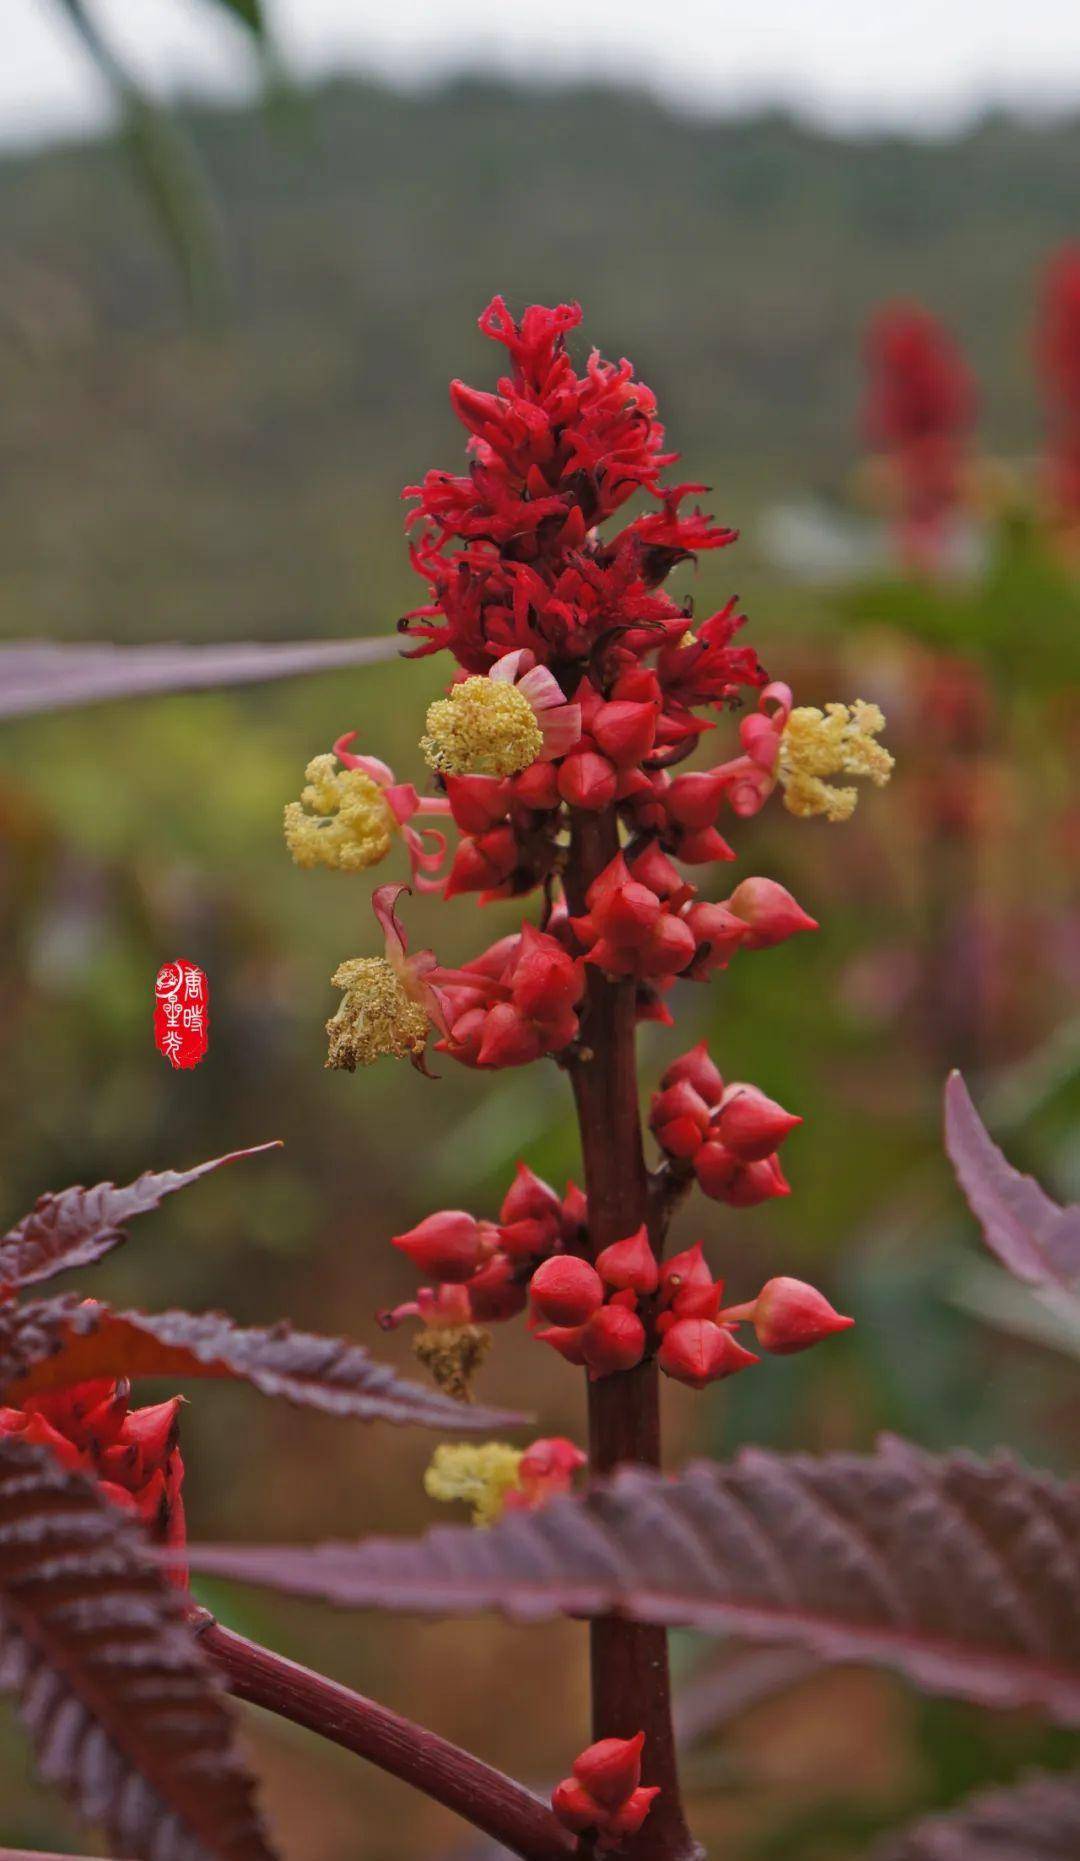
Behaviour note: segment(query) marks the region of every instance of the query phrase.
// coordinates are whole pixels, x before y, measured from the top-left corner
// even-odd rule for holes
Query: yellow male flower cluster
[[[353,1072],[358,1065],[368,1065],[384,1055],[410,1059],[424,1052],[428,1030],[427,1017],[422,1007],[407,994],[391,964],[383,957],[351,958],[340,964],[331,979],[332,985],[344,991],[343,999],[334,1016],[325,1025],[330,1041],[326,1068]]]
[[[329,752],[313,757],[305,770],[307,781],[299,800],[288,803],[284,811],[284,836],[295,864],[307,870],[321,865],[338,871],[358,871],[380,862],[389,852],[398,823],[378,784],[360,769],[337,769],[337,758]]]
[[[434,701],[427,710],[427,732],[420,745],[430,766],[442,774],[478,774],[506,777],[528,768],[540,755],[544,740],[533,708],[525,694],[511,683],[474,675],[454,686],[447,697]]]
[[[777,773],[784,790],[784,804],[792,814],[804,818],[823,815],[832,823],[849,820],[857,805],[858,791],[854,786],[837,787],[823,778],[839,774],[863,776],[880,788],[888,782],[895,760],[876,739],[886,722],[879,706],[856,699],[850,706],[837,702],[827,704],[823,710],[810,706],[793,708],[781,735]]]
[[[477,1444],[443,1444],[438,1447],[424,1476],[424,1489],[429,1498],[443,1502],[464,1501],[472,1507],[472,1524],[489,1527],[501,1517],[508,1494],[519,1488],[519,1469],[523,1453],[504,1442],[489,1442]]]

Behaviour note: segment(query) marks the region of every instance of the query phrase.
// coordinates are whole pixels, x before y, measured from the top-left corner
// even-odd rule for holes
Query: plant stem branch
[[[659,1254],[677,1193],[648,1175],[644,1162],[636,1065],[636,992],[633,980],[611,981],[589,964],[581,1043],[571,1069],[582,1147],[593,1255],[648,1222],[654,1247]],[[680,1794],[672,1716],[666,1630],[609,1616],[590,1625],[593,1738],[629,1737],[644,1729],[643,1780],[661,1787],[641,1831],[619,1851],[626,1861],[692,1861],[701,1853],[687,1828]],[[651,1356],[631,1371],[601,1378],[588,1385],[590,1472],[596,1478],[627,1462],[660,1467],[659,1376]],[[584,913],[587,888],[619,850],[615,813],[575,813],[564,887],[572,914]]]
[[[210,1618],[200,1632],[200,1641],[234,1695],[304,1727],[357,1754],[456,1812],[524,1861],[547,1861],[575,1854],[577,1839],[557,1820],[550,1808],[513,1779],[429,1730],[334,1681],[289,1660],[229,1630]]]

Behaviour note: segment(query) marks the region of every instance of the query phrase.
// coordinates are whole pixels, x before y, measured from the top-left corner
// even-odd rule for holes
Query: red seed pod
[[[793,1278],[779,1277],[766,1283],[754,1304],[752,1318],[758,1341],[763,1349],[773,1354],[793,1354],[808,1348],[839,1331],[849,1328],[855,1321],[835,1311],[824,1295],[810,1285]]]
[[[528,1488],[541,1484],[548,1490],[567,1490],[575,1473],[587,1465],[587,1456],[577,1445],[563,1436],[537,1439],[526,1449],[519,1464],[518,1475],[520,1483]]]
[[[819,926],[797,903],[791,894],[780,884],[767,878],[751,877],[741,882],[726,901],[729,911],[745,922],[749,930],[745,946],[752,951],[771,947],[798,933],[817,930]]]
[[[600,1847],[618,1846],[622,1839],[637,1832],[643,1825],[653,1801],[660,1793],[660,1786],[640,1786],[633,1791],[627,1801],[611,1814],[599,1843]]]
[[[659,1270],[655,1255],[649,1241],[646,1227],[642,1225],[632,1236],[608,1246],[597,1257],[596,1270],[607,1285],[620,1291],[629,1290],[637,1294],[648,1295],[655,1291],[659,1282]]]
[[[518,843],[512,829],[508,826],[496,828],[476,838],[463,837],[458,844],[444,890],[446,899],[470,892],[497,888],[505,882],[515,870],[519,857]]]
[[[522,1013],[538,1021],[553,1019],[569,1005],[580,999],[584,985],[581,966],[553,937],[526,923],[522,929],[521,943],[511,982],[514,1006]]]
[[[516,776],[512,784],[515,800],[528,809],[540,812],[550,811],[558,807],[560,799],[558,787],[556,766],[551,761],[538,760]]]
[[[588,1207],[586,1193],[571,1181],[567,1186],[567,1190],[561,1206],[561,1221],[563,1242],[566,1247],[582,1244],[587,1237],[588,1219]]]
[[[659,1366],[668,1376],[693,1388],[701,1389],[713,1381],[729,1376],[759,1360],[738,1344],[729,1331],[706,1319],[682,1318],[666,1331],[657,1358]]]
[[[640,1783],[642,1753],[646,1735],[641,1731],[631,1739],[609,1738],[598,1741],[584,1750],[574,1762],[572,1768],[574,1777],[595,1801],[610,1810],[617,1810],[625,1803]]]
[[[693,977],[700,980],[708,976],[713,970],[726,968],[733,954],[741,947],[750,947],[746,923],[724,903],[701,902],[690,907],[683,920],[694,938],[695,952],[692,968]]]
[[[477,774],[467,775],[448,774],[444,779],[453,818],[462,833],[472,836],[484,834],[506,817],[510,788],[504,778]]]
[[[617,1304],[611,1303],[598,1310],[584,1328],[581,1339],[581,1349],[592,1380],[634,1368],[641,1360],[645,1352],[646,1336],[643,1324],[636,1314]]]
[[[597,1271],[589,1262],[562,1253],[540,1263],[531,1279],[529,1291],[532,1308],[536,1315],[554,1325],[576,1327],[584,1324],[602,1307],[604,1296],[603,1284]]]
[[[544,1049],[539,1031],[532,1021],[524,1016],[512,1002],[500,1002],[487,1011],[483,1019],[483,1030],[477,1055],[477,1064],[497,1069],[526,1064],[540,1057]]]
[[[689,828],[696,829],[710,827],[715,820],[721,803],[727,778],[724,769],[685,773],[675,777],[665,795],[667,810],[672,821]]]
[[[726,1193],[741,1167],[740,1160],[717,1139],[711,1139],[701,1145],[694,1157],[694,1169],[700,1186],[705,1194],[715,1199],[725,1199]]]
[[[472,1215],[460,1210],[444,1210],[431,1215],[411,1230],[392,1238],[392,1244],[406,1254],[418,1270],[436,1279],[452,1283],[460,1283],[469,1280],[492,1250],[493,1240],[490,1224],[481,1224]]]
[[[709,1054],[704,1039],[681,1056],[668,1067],[661,1078],[661,1087],[665,1090],[683,1082],[690,1084],[710,1108],[718,1104],[723,1094],[724,1086],[722,1076]]]
[[[554,1226],[559,1223],[561,1208],[560,1199],[554,1189],[540,1178],[522,1162],[518,1162],[514,1179],[500,1207],[500,1222],[509,1224],[528,1219],[550,1221]]]
[[[742,1084],[732,1084],[727,1089],[713,1127],[718,1139],[743,1162],[762,1161],[773,1153],[790,1132],[803,1122],[801,1117],[790,1113],[755,1087]]]

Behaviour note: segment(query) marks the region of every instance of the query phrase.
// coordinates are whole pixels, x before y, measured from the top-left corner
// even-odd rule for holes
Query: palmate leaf
[[[293,1329],[287,1324],[242,1329],[221,1313],[193,1314],[177,1310],[156,1314],[115,1310],[103,1304],[70,1296],[0,1306],[0,1400],[13,1406],[43,1392],[102,1376],[241,1379],[267,1394],[340,1417],[470,1431],[517,1425],[526,1418],[512,1412],[465,1405],[423,1385],[401,1378],[392,1368],[374,1361],[362,1346]]]
[[[495,1609],[521,1620],[616,1613],[640,1620],[799,1645],[831,1661],[885,1664],[926,1687],[993,1705],[1033,1705],[1061,1722],[1080,1723],[1080,1486],[1028,1471],[1006,1456],[985,1462],[961,1453],[938,1459],[887,1438],[873,1455],[785,1456],[750,1449],[728,1466],[699,1462],[672,1479],[640,1469],[624,1469],[609,1483],[531,1514],[513,1513],[485,1532],[445,1526],[416,1541],[383,1539],[307,1548],[194,1547],[192,1567],[346,1605],[443,1614]]]
[[[946,1147],[964,1195],[981,1226],[988,1247],[1015,1276],[1031,1286],[1075,1290],[1080,1282],[1080,1203],[1063,1207],[1054,1202],[1032,1178],[1015,1169],[989,1137],[959,1073],[955,1071],[947,1081],[945,1099]]]
[[[186,1623],[184,1600],[153,1565],[140,1530],[80,1475],[64,1469],[48,1450],[0,1435],[0,1687],[16,1696],[45,1780],[63,1789],[86,1820],[104,1825],[117,1854],[160,1861],[269,1861],[270,1851],[254,1806],[252,1785],[234,1748],[232,1722],[219,1682]]]
[[[63,1271],[95,1262],[126,1238],[123,1225],[133,1217],[158,1207],[163,1198],[230,1163],[280,1147],[278,1140],[236,1151],[183,1171],[144,1172],[135,1182],[120,1188],[106,1181],[88,1189],[79,1185],[40,1197],[31,1212],[0,1238],[0,1286],[13,1290],[46,1280]]]
[[[0,717],[10,717],[87,705],[115,699],[267,681],[389,659],[398,652],[398,640],[392,636],[370,639],[280,643],[243,642],[230,644],[117,646],[105,644],[59,645],[35,640],[0,646]]]
[[[928,1818],[875,1846],[870,1861],[1075,1861],[1080,1854],[1080,1775],[1039,1775],[1011,1788],[982,1792],[950,1814]]]

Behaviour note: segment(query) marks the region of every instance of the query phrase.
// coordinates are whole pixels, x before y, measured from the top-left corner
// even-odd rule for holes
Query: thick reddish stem
[[[456,1812],[524,1861],[550,1861],[575,1854],[578,1844],[547,1806],[517,1782],[441,1737],[359,1694],[242,1637],[210,1619],[200,1633],[201,1642],[234,1695],[303,1726],[361,1756]]]
[[[663,1242],[663,1199],[651,1193],[643,1152],[635,1053],[635,983],[610,981],[590,964],[580,1050],[572,1068],[589,1210],[590,1242],[594,1253],[631,1234],[648,1219],[655,1247]],[[687,1827],[680,1794],[672,1716],[666,1630],[611,1617],[590,1624],[593,1739],[646,1732],[642,1778],[661,1789],[639,1834],[619,1851],[626,1861],[691,1861],[701,1853]],[[626,1462],[661,1466],[658,1371],[651,1357],[632,1371],[591,1381],[588,1391],[590,1472],[597,1477]],[[615,815],[576,814],[565,883],[570,911],[581,914],[588,886],[619,849]]]

